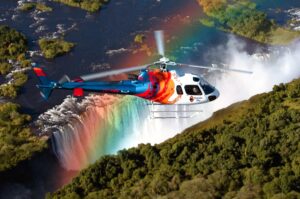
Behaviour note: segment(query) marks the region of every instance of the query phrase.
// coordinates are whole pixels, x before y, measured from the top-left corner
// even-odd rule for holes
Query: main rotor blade
[[[203,66],[193,65],[187,64],[183,64],[177,63],[178,66],[184,66],[194,68],[206,69],[211,70],[227,71],[233,72],[237,72],[242,73],[252,74],[254,72],[243,70],[238,69],[224,68],[215,67]]]
[[[140,70],[145,69],[152,64],[148,64],[146,65],[138,66],[127,68],[114,70],[102,72],[90,74],[80,76],[81,79],[85,81],[88,81],[92,80],[106,77],[110,76],[115,75],[126,73]]]
[[[161,56],[165,57],[164,39],[164,32],[161,30],[156,31],[154,32],[156,43],[157,48],[158,52]]]

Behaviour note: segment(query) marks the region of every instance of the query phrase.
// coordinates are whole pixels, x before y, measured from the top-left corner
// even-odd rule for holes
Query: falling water
[[[52,132],[52,142],[53,150],[63,166],[70,170],[78,170],[83,168],[92,163],[105,154],[109,154],[114,153],[118,150],[127,146],[121,140],[128,136],[141,133],[140,127],[143,126],[148,114],[148,108],[144,101],[128,96],[124,97],[108,95],[91,95],[80,102],[77,98],[67,97],[62,104],[53,108],[40,116],[36,124],[43,127],[43,133]]]

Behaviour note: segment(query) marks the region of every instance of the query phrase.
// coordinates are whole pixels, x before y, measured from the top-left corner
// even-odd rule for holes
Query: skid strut
[[[151,102],[151,103],[147,105],[150,106],[150,118],[153,119],[173,119],[188,118],[192,118],[199,114],[203,112],[202,110],[198,110],[194,108],[197,108],[196,105],[166,105],[158,104]]]

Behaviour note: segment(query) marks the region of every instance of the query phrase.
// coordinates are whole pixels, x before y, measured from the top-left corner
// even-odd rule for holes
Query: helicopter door
[[[177,94],[179,95],[183,95],[183,91],[181,85],[177,85],[176,90]]]

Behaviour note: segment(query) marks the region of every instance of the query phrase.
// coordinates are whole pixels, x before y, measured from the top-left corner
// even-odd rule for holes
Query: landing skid
[[[192,118],[198,115],[204,111],[201,110],[194,110],[196,109],[191,110],[191,108],[193,108],[197,105],[166,105],[155,103],[149,103],[151,104],[147,104],[150,108],[149,107],[150,113],[150,119],[187,119]]]

